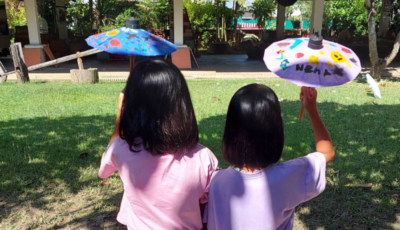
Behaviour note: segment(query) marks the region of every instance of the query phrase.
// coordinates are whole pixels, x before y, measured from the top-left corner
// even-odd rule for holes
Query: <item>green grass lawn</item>
[[[11,83],[0,85],[0,229],[125,229],[115,219],[121,197],[122,185],[117,175],[102,181],[96,176],[100,159],[113,129],[118,93],[124,87],[124,83],[103,82],[95,85],[76,85],[65,83],[33,83],[22,85]],[[329,165],[327,175],[328,186],[324,193],[312,201],[297,208],[295,229],[400,229],[400,82],[388,82],[381,88],[383,99],[375,100],[367,89],[366,83],[358,81],[340,87],[320,89],[318,100],[320,113],[330,132],[337,152],[336,160]],[[250,80],[198,81],[188,81],[200,129],[200,142],[211,149],[218,157],[222,168],[229,166],[221,157],[221,138],[224,126],[226,109],[232,94],[243,85],[256,82],[271,86],[280,99],[285,123],[285,144],[283,160],[295,158],[313,151],[314,146],[312,130],[307,115],[302,123],[298,119],[301,104],[298,99],[299,87],[281,80],[277,79],[265,81]],[[87,157],[79,157],[83,153],[87,153]]]

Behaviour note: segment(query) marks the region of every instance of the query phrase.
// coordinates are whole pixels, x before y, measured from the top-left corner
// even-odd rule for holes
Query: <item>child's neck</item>
[[[260,168],[254,168],[243,166],[240,170],[244,171],[245,172],[250,172],[251,173],[257,170],[263,170]]]

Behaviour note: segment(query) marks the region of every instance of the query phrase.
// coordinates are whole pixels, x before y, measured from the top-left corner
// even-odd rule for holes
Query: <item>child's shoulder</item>
[[[213,152],[209,149],[209,148],[198,143],[199,144],[194,145],[196,146],[194,147],[190,150],[187,152],[194,154],[208,154]]]
[[[216,170],[217,171],[213,172],[211,179],[211,183],[214,185],[218,184],[223,185],[227,184],[228,183],[235,183],[235,182],[243,180],[243,178],[240,172],[235,170],[235,169],[230,166],[228,168]]]
[[[274,166],[281,167],[291,167],[300,166],[305,164],[307,165],[312,161],[321,161],[326,162],[323,154],[319,152],[314,152],[306,155],[280,163]]]
[[[129,146],[127,142],[119,137],[117,137],[109,143],[107,148],[111,150],[115,153],[121,152],[121,150],[125,150],[128,149],[129,151]]]
[[[309,153],[308,155],[300,157],[290,160],[271,166],[271,171],[285,175],[289,175],[293,174],[295,175],[300,173],[300,174],[307,170],[311,167],[315,168],[318,167],[325,167],[326,163],[325,157],[324,157],[322,153],[316,152],[312,152],[314,153]]]
[[[122,144],[126,144],[126,141],[119,137],[117,137],[111,141],[108,146],[110,147],[111,146],[115,146],[113,147],[124,145]]]
[[[217,158],[216,157],[212,151],[207,147],[200,144],[198,144],[188,152],[188,156],[189,155],[197,156],[204,161],[210,161],[210,160],[214,162],[218,162]]]

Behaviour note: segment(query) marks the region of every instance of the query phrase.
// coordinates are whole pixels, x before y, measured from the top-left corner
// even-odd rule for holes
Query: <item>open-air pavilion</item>
[[[46,61],[42,46],[48,42],[41,39],[40,22],[37,16],[38,14],[37,0],[24,0],[27,22],[27,34],[29,37],[29,44],[24,46],[24,54],[27,60],[36,60],[35,64]],[[183,0],[176,0],[172,2],[173,14],[173,28],[170,29],[170,40],[176,44],[180,49],[174,55],[176,56],[172,60],[176,65],[182,69],[188,69],[187,65],[191,66],[191,57],[188,48],[185,44],[185,40],[183,6]],[[321,33],[323,26],[323,12],[325,2],[330,0],[303,0],[312,2],[312,11],[311,18],[308,19],[310,23],[309,28],[310,33],[317,32]],[[277,6],[276,29],[276,40],[284,39],[285,35],[285,6],[278,4]],[[68,39],[67,24],[65,21],[58,21],[58,37],[61,39]],[[216,62],[207,60],[208,61],[203,62],[199,60],[200,68],[199,70],[211,71],[210,63]],[[61,7],[65,6],[66,0],[55,0],[57,7]],[[235,59],[236,63],[240,63],[241,60],[246,60],[242,56]],[[230,72],[234,71],[236,66],[239,66],[238,69],[242,70],[244,66],[236,65]],[[289,2],[293,2],[293,0],[281,0],[282,3]],[[229,61],[220,61],[228,65]],[[254,69],[258,69],[263,67],[251,68]],[[244,65],[248,65],[250,63],[243,63]],[[217,55],[214,59],[218,59]],[[221,59],[226,60],[226,58]]]
[[[37,16],[38,15],[37,0],[24,0],[25,10],[26,10],[27,24],[29,40],[29,44],[25,45],[24,50],[24,54],[28,58],[38,59],[38,53],[41,57],[42,63],[45,59],[43,52],[41,51],[43,42],[41,38],[40,27],[40,22]],[[173,28],[171,28],[170,36],[172,41],[179,47],[176,57],[174,59],[175,65],[184,60],[190,59],[190,52],[185,52],[186,46],[184,43],[184,32],[183,9],[183,0],[175,0],[173,3]],[[322,25],[323,9],[325,0],[312,0],[313,3],[312,14],[310,21],[310,31],[319,32],[322,30]],[[279,39],[284,39],[285,8],[285,7],[279,4],[278,3],[276,38]],[[67,38],[67,27],[66,22],[59,22],[58,26],[59,28],[59,37],[64,39]],[[66,1],[62,0],[56,0],[57,7],[65,6]]]
[[[37,3],[37,0],[25,0],[26,15],[28,24],[29,40],[31,45],[41,45],[39,23],[38,18],[35,16],[38,15]],[[174,0],[173,3],[173,14],[174,30],[171,34],[173,38],[174,43],[179,46],[184,46],[183,19],[183,0]],[[324,4],[325,0],[309,0],[313,2],[312,14],[310,22],[310,27],[311,31],[317,32],[322,30],[322,24],[323,12]],[[285,11],[285,7],[279,4],[278,5],[277,28],[277,38],[283,38],[284,34]],[[65,5],[65,1],[61,0],[56,0],[58,6]]]

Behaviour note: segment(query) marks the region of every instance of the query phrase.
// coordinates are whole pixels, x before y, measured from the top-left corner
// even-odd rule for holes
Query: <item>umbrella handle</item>
[[[130,70],[129,68],[130,71],[129,72],[131,73],[133,69],[134,65],[134,60],[135,62],[134,57],[135,56],[130,56]]]
[[[302,103],[300,114],[299,120],[302,121],[303,121],[304,115],[304,109],[305,109],[303,104]]]

